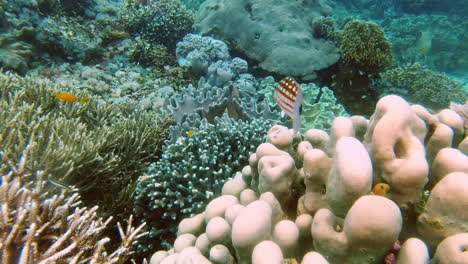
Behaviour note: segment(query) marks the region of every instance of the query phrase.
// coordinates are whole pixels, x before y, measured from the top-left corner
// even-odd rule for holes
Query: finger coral
[[[445,109],[436,114],[431,114],[421,105],[411,105],[400,97],[391,95],[380,99],[374,112],[369,120],[359,116],[335,118],[331,125],[330,134],[318,129],[309,129],[302,139],[286,128],[276,125],[269,130],[265,143],[260,144],[249,159],[249,164],[224,184],[220,197],[213,199],[203,212],[182,221],[178,228],[177,248],[156,252],[152,264],[163,263],[167,260],[182,262],[191,258],[211,258],[211,252],[221,247],[229,249],[230,256],[222,258],[235,263],[347,263],[351,264],[410,263],[432,263],[464,263],[463,252],[466,248],[467,219],[466,210],[467,179],[466,155],[457,149],[458,145],[466,136],[462,116],[457,118]],[[371,188],[379,184],[388,186],[385,196],[373,194]],[[215,222],[220,224],[218,229],[212,229]],[[442,127],[444,133],[437,132],[437,127]]]

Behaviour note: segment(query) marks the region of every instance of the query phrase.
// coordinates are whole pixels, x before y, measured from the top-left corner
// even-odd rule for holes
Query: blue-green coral
[[[330,129],[332,121],[335,117],[342,116],[349,116],[343,106],[337,102],[332,90],[326,87],[319,87],[313,83],[301,84],[304,98],[302,106],[301,124],[301,132],[303,133],[310,128],[321,129],[328,131]],[[266,77],[261,83],[261,88],[260,93],[264,94],[268,101],[271,107],[277,106],[274,97],[274,91],[276,83],[272,77]]]
[[[139,248],[144,251],[150,250],[152,246],[160,247],[175,237],[178,222],[182,219],[203,211],[205,206],[210,199],[220,194],[223,184],[246,164],[251,153],[255,151],[256,146],[265,141],[264,136],[272,123],[261,119],[255,119],[248,121],[236,121],[226,116],[217,119],[215,126],[204,121],[199,128],[193,128],[193,135],[180,137],[176,142],[166,146],[165,150],[160,161],[151,165],[145,175],[140,178],[134,196],[135,212],[140,218],[145,220],[150,228],[149,241],[141,241]]]

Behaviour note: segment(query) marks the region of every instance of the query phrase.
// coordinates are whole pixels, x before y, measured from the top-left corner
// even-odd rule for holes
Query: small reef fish
[[[276,87],[275,92],[275,99],[277,103],[281,108],[283,113],[285,113],[292,119],[294,135],[298,134],[301,124],[301,113],[302,109],[301,107],[303,100],[303,96],[301,86],[293,78],[289,77],[285,77],[280,81]]]
[[[74,102],[78,101],[78,98],[75,96],[69,93],[57,93],[56,96],[57,99],[63,101],[70,102]]]
[[[193,135],[195,131],[194,130],[190,130],[188,131],[187,132],[187,136],[189,137]]]
[[[58,181],[54,180],[53,180],[49,178],[48,181],[52,184],[63,189],[67,192],[77,192],[78,190],[79,189],[72,187],[74,186],[68,186]]]
[[[378,183],[380,184],[376,184],[372,190],[372,192],[373,194],[386,197],[390,189],[390,186],[388,184],[384,183]]]
[[[60,92],[62,93],[58,93],[55,95],[56,99],[63,101],[70,102],[74,102],[78,101],[78,97],[69,93],[64,93]],[[79,103],[86,103],[90,101],[92,99],[89,97],[84,97],[79,100]]]

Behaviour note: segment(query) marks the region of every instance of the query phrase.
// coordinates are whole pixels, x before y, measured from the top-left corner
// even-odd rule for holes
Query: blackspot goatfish
[[[282,114],[285,113],[292,119],[294,135],[298,134],[301,124],[301,107],[303,100],[303,96],[301,86],[293,78],[289,77],[285,77],[280,81],[276,87],[275,92],[275,99],[277,103],[282,109]]]

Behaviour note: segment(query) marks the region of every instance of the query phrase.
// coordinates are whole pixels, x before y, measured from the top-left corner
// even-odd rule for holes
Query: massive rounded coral
[[[300,138],[284,127],[276,126],[269,130],[268,142],[259,145],[255,153],[251,155],[248,166],[226,183],[223,189],[224,197],[233,196],[230,203],[222,206],[216,198],[217,206],[224,208],[214,218],[223,218],[232,227],[231,240],[224,240],[223,245],[231,250],[231,256],[239,263],[268,263],[293,260],[284,258],[294,258],[305,263],[342,263],[395,263],[397,259],[403,263],[427,263],[430,257],[428,248],[438,248],[433,258],[434,263],[449,263],[455,258],[461,259],[465,241],[467,217],[463,210],[466,206],[466,167],[437,164],[438,167],[451,168],[456,171],[433,180],[437,182],[432,191],[430,185],[425,185],[429,174],[432,156],[426,156],[425,150],[430,142],[442,136],[453,139],[466,132],[459,129],[459,124],[443,118],[443,113],[432,115],[421,106],[411,106],[398,96],[386,96],[379,101],[376,110],[370,120],[360,117],[339,117],[334,120],[330,135],[316,129],[307,131],[305,141],[297,142]],[[193,253],[193,257],[207,257],[207,253],[220,241],[210,241],[203,232],[212,232],[197,221],[196,216],[186,221],[197,224],[197,228],[187,228],[187,222],[180,226],[179,233],[182,239],[187,233],[197,237],[199,251]],[[434,134],[427,128],[435,125],[446,126],[453,133]],[[370,192],[370,184],[387,184],[391,188],[383,192]],[[431,152],[446,152],[447,144],[439,145],[432,143]],[[177,254],[159,251],[154,257],[169,253],[167,260],[182,260]],[[424,240],[409,238],[418,231]],[[297,202],[297,212],[289,208]],[[457,143],[453,141],[448,147],[454,148]],[[444,163],[444,159],[434,158],[439,163]],[[404,242],[399,256],[400,242]],[[271,254],[260,253],[271,249]]]
[[[342,54],[342,60],[347,64],[354,66],[354,67],[367,73],[377,73],[381,71],[391,64],[392,58],[391,44],[385,37],[381,28],[376,23],[354,20],[348,22],[345,26],[340,38],[340,46]]]

